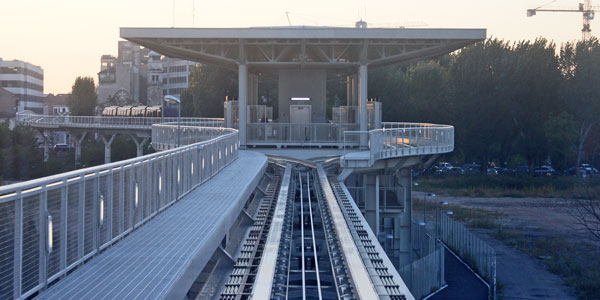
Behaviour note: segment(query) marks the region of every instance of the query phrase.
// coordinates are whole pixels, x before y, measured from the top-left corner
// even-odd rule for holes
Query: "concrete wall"
[[[312,117],[312,123],[322,123],[326,122],[326,70],[279,70],[279,123],[285,123],[289,122],[290,105],[298,104],[305,105],[311,105]],[[311,101],[292,101],[291,97],[309,97]]]

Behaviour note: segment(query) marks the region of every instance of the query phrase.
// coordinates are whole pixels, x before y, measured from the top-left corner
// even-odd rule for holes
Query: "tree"
[[[510,92],[510,77],[512,73],[511,48],[506,42],[496,39],[491,39],[468,47],[456,54],[449,71],[450,81],[453,93],[453,102],[456,107],[455,123],[456,127],[456,143],[462,146],[467,158],[475,158],[480,159],[484,174],[493,148],[496,147],[504,134],[512,134],[511,125],[507,117],[508,107],[507,97]]]
[[[517,148],[522,155],[529,161],[530,172],[533,172],[536,164],[541,164],[547,157],[549,151],[544,128],[544,124],[551,113],[557,114],[562,111],[562,104],[560,100],[560,92],[563,82],[555,45],[542,38],[532,41],[521,41],[513,46],[513,57],[511,61],[513,68],[503,75],[507,77],[505,83],[510,89],[506,98],[509,102],[509,117],[512,121],[517,134],[515,139]]]
[[[544,128],[546,139],[548,140],[551,159],[554,167],[559,170],[563,170],[569,166],[569,162],[573,161],[574,153],[573,149],[578,136],[577,123],[572,115],[564,111],[557,115],[551,114],[547,121],[544,124]]]
[[[565,44],[561,50],[561,67],[567,81],[567,106],[569,110],[573,115],[578,123],[577,153],[576,158],[576,168],[578,176],[581,175],[579,170],[582,158],[584,147],[592,129],[600,123],[600,78],[600,44],[597,38],[593,38],[589,40],[580,41],[576,44],[570,43]]]
[[[219,117],[223,117],[224,110],[223,103],[227,95],[231,99],[237,98],[237,91],[238,87],[237,80],[237,72],[214,65],[198,65],[190,73],[188,88],[181,93],[182,116]]]
[[[596,240],[600,243],[600,199],[597,190],[586,186],[587,192],[587,197],[578,199],[573,199],[573,209],[571,213],[577,223]]]
[[[97,92],[96,94],[94,79],[91,77],[77,77],[72,87],[72,91],[68,98],[68,105],[70,109],[72,115],[85,116],[90,116],[95,115],[95,112],[97,104]]]

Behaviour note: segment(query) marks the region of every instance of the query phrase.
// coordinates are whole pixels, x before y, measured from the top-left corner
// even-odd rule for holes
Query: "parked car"
[[[549,166],[541,166],[534,171],[534,177],[551,177],[558,176],[559,174],[553,167]]]
[[[53,150],[57,155],[63,155],[68,154],[69,150],[69,145],[67,144],[55,144]]]
[[[448,170],[453,167],[453,165],[447,162],[439,162],[438,165],[438,167],[444,171]]]
[[[482,174],[482,166],[478,164],[472,163],[470,164],[465,164],[463,167],[465,174],[473,175],[474,174]]]
[[[463,169],[460,167],[451,167],[443,172],[445,173],[443,174],[452,175],[464,175],[465,173],[464,169]]]
[[[507,176],[512,175],[512,170],[508,169],[509,168],[499,167],[495,167],[497,174],[501,176]]]
[[[487,169],[487,173],[488,175],[492,175],[496,176],[499,175],[497,170],[494,168],[489,168]]]
[[[516,167],[512,170],[513,175],[518,176],[524,176],[529,174],[529,167],[525,165],[521,165]]]

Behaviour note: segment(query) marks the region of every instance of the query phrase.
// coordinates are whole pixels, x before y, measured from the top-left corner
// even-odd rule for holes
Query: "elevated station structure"
[[[230,29],[122,28],[121,36],[163,54],[237,69],[239,73],[238,118],[230,115],[225,126],[237,124],[236,128],[212,128],[221,120],[200,120],[180,127],[172,123],[72,116],[59,120],[28,114],[19,119],[22,124],[42,130],[65,128],[112,132],[130,132],[151,137],[157,153],[8,186],[0,187],[0,236],[8,246],[0,249],[0,298],[79,299],[129,298],[138,299],[418,299],[443,285],[442,250],[426,263],[438,268],[421,272],[421,283],[415,284],[416,278],[412,221],[411,166],[432,161],[437,155],[450,152],[455,147],[453,126],[421,123],[386,123],[376,119],[375,103],[371,119],[368,114],[367,69],[437,56],[485,38],[485,30],[439,29],[367,29],[362,23],[358,28],[258,28]],[[279,118],[271,123],[255,123],[251,105],[257,105],[257,76],[267,72],[278,76]],[[355,121],[347,115],[339,120],[325,120],[326,74],[331,72],[348,75],[346,112],[358,107]],[[341,146],[339,155],[307,161],[293,157],[293,152],[275,153],[269,158],[248,150],[248,146]],[[409,287],[421,286],[419,295]]]
[[[242,149],[248,146],[320,146],[327,145],[340,146],[344,144],[344,131],[364,131],[381,128],[380,108],[375,103],[371,119],[368,112],[368,70],[388,65],[415,61],[443,55],[485,38],[486,29],[451,29],[367,28],[366,22],[358,22],[356,28],[328,27],[267,27],[245,28],[121,28],[121,37],[165,55],[208,64],[214,64],[237,70],[239,78],[238,109],[229,109],[226,115],[227,124],[239,129]],[[264,74],[274,75],[278,80],[278,105],[277,118],[266,124],[266,113],[256,113],[255,109],[268,111],[268,107],[262,107],[258,97],[258,77]],[[326,78],[328,74],[347,75],[347,103],[332,114],[341,116],[327,121],[326,102],[327,89]],[[367,140],[364,136],[359,140],[346,142],[367,148]]]

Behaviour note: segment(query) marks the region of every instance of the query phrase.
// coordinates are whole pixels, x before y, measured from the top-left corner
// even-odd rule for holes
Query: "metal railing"
[[[208,180],[238,157],[239,133],[233,129],[195,128],[199,131],[216,130],[212,139],[198,142],[193,138],[181,140],[193,144],[140,157],[0,187],[0,299],[24,299],[45,288],[49,284],[111,245],[171,205],[198,185]],[[156,125],[156,130],[160,131],[171,125]],[[162,135],[164,144],[167,135]]]
[[[344,145],[344,132],[355,130],[359,128],[358,123],[247,123],[247,144],[252,145],[271,145],[275,144],[296,145],[302,146],[305,145]]]
[[[350,151],[355,151],[356,145],[360,145],[361,139],[368,147],[368,157],[370,164],[377,160],[382,159],[415,155],[422,155],[448,153],[454,150],[454,126],[423,123],[399,123],[385,122],[381,124],[384,128],[367,131],[348,131],[344,132],[344,154]]]
[[[496,293],[496,252],[493,248],[470,232],[464,225],[456,221],[444,214],[440,214],[440,223],[439,225],[440,239],[458,255],[487,282],[490,288],[490,299],[495,299]]]
[[[155,124],[152,128],[152,144],[153,148],[160,151],[172,149],[177,147],[178,137],[178,130],[179,132],[180,145],[187,145],[207,141],[234,131],[234,129],[219,127],[202,127],[203,122],[195,125],[193,123],[189,123],[178,128],[177,122],[173,123]]]
[[[151,130],[153,124],[177,122],[178,118],[174,117],[115,117],[93,116],[71,116],[39,115],[29,112],[19,112],[16,117],[17,123],[27,126],[43,128],[88,128],[123,129],[136,129]],[[181,118],[182,125],[193,124],[197,126],[208,127],[224,127],[224,122],[222,118]]]

